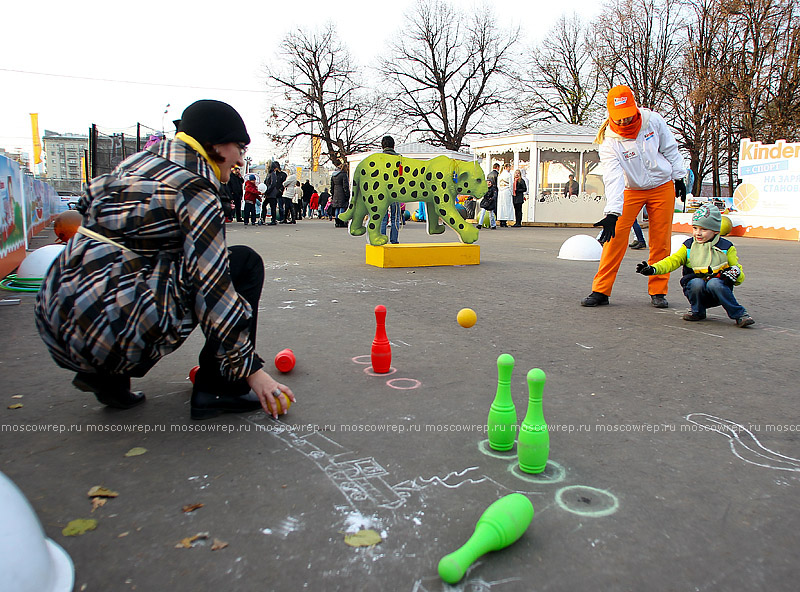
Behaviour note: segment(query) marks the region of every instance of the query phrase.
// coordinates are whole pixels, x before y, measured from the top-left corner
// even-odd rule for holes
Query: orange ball
[[[54,222],[54,231],[56,235],[61,242],[66,242],[74,236],[82,222],[83,217],[80,213],[74,210],[67,210],[57,215]]]

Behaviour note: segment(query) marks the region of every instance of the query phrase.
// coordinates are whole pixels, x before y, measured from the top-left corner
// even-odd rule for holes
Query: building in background
[[[28,153],[20,151],[10,151],[0,147],[0,156],[4,156],[13,161],[17,162],[20,166],[23,174],[32,175],[31,168],[31,160]]]
[[[83,173],[82,166],[82,159],[86,156],[88,148],[88,136],[76,134],[61,134],[46,129],[43,138],[43,151],[45,155],[46,169],[46,180],[60,195],[81,194]]]

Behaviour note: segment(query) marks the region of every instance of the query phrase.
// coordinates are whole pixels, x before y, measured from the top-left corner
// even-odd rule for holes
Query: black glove
[[[614,214],[607,214],[604,219],[592,225],[595,227],[602,227],[603,229],[598,240],[602,244],[612,239],[615,235],[615,228],[618,216]]]
[[[720,279],[727,285],[732,288],[734,285],[740,274],[740,269],[737,267],[729,267],[720,273]]]
[[[654,267],[650,265],[648,265],[646,261],[642,261],[641,263],[637,264],[636,268],[636,272],[643,275],[648,276],[655,275],[656,271]]]

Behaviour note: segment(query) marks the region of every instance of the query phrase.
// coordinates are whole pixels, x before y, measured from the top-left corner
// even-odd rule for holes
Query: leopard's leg
[[[349,231],[352,236],[360,236],[366,233],[366,229],[364,223],[365,216],[367,216],[367,208],[361,194],[359,194],[351,204],[352,210],[349,208],[342,216],[350,212],[350,216]]]
[[[439,205],[429,202],[425,202],[427,225],[427,231],[429,235],[441,234],[446,230],[446,226],[440,223]]]
[[[389,241],[388,237],[380,232],[381,221],[386,213],[389,205],[389,200],[384,193],[380,193],[376,196],[370,196],[372,203],[369,203],[370,199],[364,199],[368,217],[367,224],[367,230],[370,244],[377,246],[384,245]]]
[[[474,243],[478,239],[479,233],[477,228],[473,225],[466,222],[455,207],[456,200],[454,195],[446,194],[439,199],[438,203],[431,204],[436,207],[428,211],[429,221],[434,215],[438,221],[439,216],[452,228],[458,233],[461,242],[468,244]],[[444,226],[442,226],[442,231],[444,230]]]

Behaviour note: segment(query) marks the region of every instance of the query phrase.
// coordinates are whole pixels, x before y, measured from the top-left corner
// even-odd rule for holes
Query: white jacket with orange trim
[[[621,215],[623,206],[625,189],[637,189],[646,190],[661,186],[671,180],[681,179],[686,176],[686,169],[675,138],[662,116],[648,109],[640,108],[643,123],[636,139],[623,138],[609,127],[605,129],[605,138],[599,148],[606,196],[606,205],[603,213]]]

